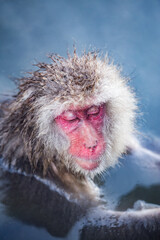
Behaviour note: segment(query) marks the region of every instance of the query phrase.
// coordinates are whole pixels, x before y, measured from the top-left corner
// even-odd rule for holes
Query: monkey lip
[[[77,164],[82,168],[86,170],[92,170],[98,167],[100,163],[98,160],[90,160],[80,159],[76,159]]]

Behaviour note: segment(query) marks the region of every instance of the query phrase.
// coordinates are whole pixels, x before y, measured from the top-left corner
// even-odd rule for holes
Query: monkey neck
[[[92,199],[92,205],[94,206],[98,204],[102,201],[99,196],[100,196],[99,190],[98,188],[91,179],[85,177],[85,176],[78,174],[76,175],[69,171],[68,170],[64,165],[61,165],[60,169],[52,162],[48,168],[45,178],[47,178],[48,179],[66,192],[70,194],[71,198],[79,200],[82,204],[84,203],[85,205],[89,204],[90,206]]]

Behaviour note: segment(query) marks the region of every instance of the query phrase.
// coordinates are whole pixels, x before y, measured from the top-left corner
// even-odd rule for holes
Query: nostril
[[[97,146],[98,142],[96,139],[94,146],[92,147],[95,148]]]
[[[95,149],[97,147],[98,141],[97,140],[91,145],[92,144],[88,144],[84,143],[84,147],[90,149]]]

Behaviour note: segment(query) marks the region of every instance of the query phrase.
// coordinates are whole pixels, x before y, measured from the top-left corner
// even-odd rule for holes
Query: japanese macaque
[[[87,195],[94,201],[95,189],[91,181],[96,175],[100,175],[107,169],[114,166],[118,161],[119,157],[133,147],[135,128],[135,121],[137,106],[135,95],[128,84],[128,79],[122,77],[121,70],[106,58],[102,59],[95,53],[84,53],[79,57],[75,50],[73,56],[69,55],[65,58],[55,55],[50,55],[51,63],[37,63],[38,70],[30,73],[25,77],[18,80],[18,93],[12,100],[1,104],[2,113],[0,125],[0,152],[4,162],[11,168],[29,174],[33,174],[52,181],[67,191],[76,194],[76,196]],[[133,226],[139,217],[135,214],[126,214],[126,218],[134,217]],[[116,224],[122,214],[114,212]],[[158,211],[156,211],[156,216],[149,219],[149,222],[153,220],[158,221]],[[105,210],[106,217],[111,214]],[[126,221],[122,227],[126,226],[127,220]]]
[[[45,175],[50,171],[52,175],[57,175],[62,179],[67,172],[78,179],[89,177],[93,178],[97,174],[99,174],[109,167],[114,166],[120,156],[126,151],[134,132],[134,124],[136,105],[135,97],[128,85],[126,79],[121,76],[120,70],[106,59],[102,60],[92,53],[84,54],[79,58],[75,51],[73,56],[69,56],[65,59],[56,55],[50,56],[52,63],[48,64],[42,63],[37,64],[38,70],[30,73],[30,76],[20,79],[18,85],[19,91],[11,102],[2,104],[4,111],[4,115],[1,120],[0,135],[0,151],[3,158],[9,165],[27,172],[32,172]]]

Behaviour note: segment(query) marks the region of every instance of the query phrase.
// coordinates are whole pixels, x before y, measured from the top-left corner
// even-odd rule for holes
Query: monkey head
[[[23,162],[23,156],[28,159],[33,168],[38,167],[38,162],[42,162],[44,168],[47,169],[52,163],[59,172],[63,165],[68,171],[74,174],[93,177],[97,174],[99,174],[109,167],[114,166],[121,154],[125,152],[134,132],[136,101],[134,95],[125,78],[121,76],[121,70],[107,59],[102,59],[94,53],[85,53],[80,57],[74,52],[73,56],[68,55],[68,59],[55,55],[50,56],[52,63],[41,63],[37,64],[39,70],[29,73],[32,74],[19,80],[19,91],[12,102],[8,107],[8,112],[1,124],[1,152],[4,158],[9,158],[11,163],[15,161],[15,166],[18,158]]]

